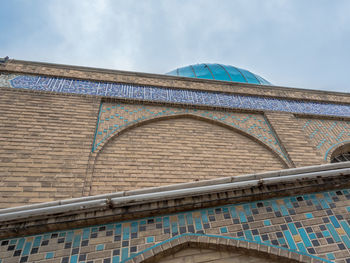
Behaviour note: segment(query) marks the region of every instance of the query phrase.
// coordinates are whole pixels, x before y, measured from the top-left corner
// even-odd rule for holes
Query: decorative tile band
[[[130,126],[143,121],[168,116],[173,116],[185,114],[188,114],[208,119],[222,123],[242,131],[254,137],[270,147],[286,161],[288,162],[286,155],[283,151],[274,133],[269,126],[263,115],[259,114],[236,113],[221,111],[212,111],[171,107],[157,106],[140,105],[121,103],[113,103],[103,102],[100,108],[99,117],[97,125],[95,139],[92,151],[95,151],[98,147],[100,145],[113,135]]]
[[[16,256],[20,262],[35,261],[44,261],[51,258],[60,259],[60,262],[87,262],[92,263],[95,259],[104,260],[103,262],[122,262],[138,255],[157,245],[184,234],[212,235],[245,240],[287,249],[330,260],[350,259],[350,221],[349,212],[350,188],[336,191],[331,191],[239,204],[222,206],[173,214],[95,226],[78,229],[45,233],[37,235],[0,240],[0,257],[3,263]]]
[[[112,83],[90,81],[51,77],[24,75],[12,75],[7,82],[9,87],[24,89],[79,94],[131,99],[170,103],[174,103],[200,105],[229,108],[233,108],[253,110],[267,110],[309,114],[350,117],[350,105],[301,101],[253,96],[246,96],[234,94],[228,94],[220,92],[210,92],[169,88]],[[2,78],[7,78],[5,75],[1,75]]]
[[[333,149],[338,145],[344,142],[350,142],[350,122],[348,121],[329,120],[323,119],[306,119],[300,118],[300,123],[301,121],[302,128],[307,134],[309,138],[314,144],[317,149],[323,153],[325,161],[327,159],[328,153],[331,149]]]
[[[317,259],[323,262],[333,263],[332,262],[332,261],[325,259],[306,253],[298,251],[294,251],[283,247],[273,246],[275,245],[268,244],[261,242],[249,240],[247,240],[243,238],[236,238],[228,236],[216,235],[199,234],[195,233],[187,233],[176,236],[175,236],[165,241],[159,243],[146,249],[142,252],[136,253],[128,258],[127,260],[132,259],[150,250],[160,246],[166,243],[168,243],[176,239],[180,239],[182,237],[190,236],[201,237],[206,237],[210,238],[212,237],[217,238],[221,238],[225,239],[230,240],[244,241],[250,243],[261,244],[270,247],[274,247],[279,249],[293,252],[302,255],[306,255],[309,257]]]

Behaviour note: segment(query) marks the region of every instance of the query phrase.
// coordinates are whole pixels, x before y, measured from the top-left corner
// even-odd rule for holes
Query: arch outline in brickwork
[[[328,148],[325,154],[324,158],[327,162],[331,162],[331,159],[334,153],[340,148],[345,146],[349,148],[350,148],[350,140],[345,140],[335,144]]]
[[[223,250],[241,253],[247,255],[262,256],[268,258],[280,260],[283,262],[324,262],[331,263],[332,261],[299,251],[294,251],[286,248],[260,242],[227,236],[214,235],[191,233],[186,233],[171,238],[154,245],[127,258],[122,260],[121,263],[144,262],[142,263],[154,262],[167,255],[175,253],[185,248],[201,248],[217,250]]]
[[[266,149],[276,157],[286,168],[290,167],[290,164],[275,150],[267,144],[250,134],[245,132],[242,130],[219,121],[189,113],[181,113],[179,114],[170,115],[162,116],[158,116],[142,120],[142,121],[132,123],[126,126],[122,129],[114,133],[105,140],[102,144],[97,147],[95,151],[91,152],[87,168],[87,172],[82,193],[84,197],[85,196],[90,195],[91,185],[92,180],[96,163],[100,154],[102,153],[104,148],[111,142],[121,135],[133,129],[147,124],[170,119],[188,118],[202,121],[228,129],[248,138]]]
[[[116,131],[103,141],[95,148],[96,156],[97,156],[102,152],[104,148],[109,142],[114,140],[115,138],[128,131],[135,128],[151,123],[164,120],[173,119],[186,118],[193,119],[206,122],[211,124],[220,126],[240,134],[250,139],[269,150],[271,152],[288,168],[288,162],[282,157],[283,153],[278,152],[270,146],[256,137],[248,133],[241,129],[207,117],[200,116],[190,113],[179,113],[175,114],[162,116],[157,116],[148,118],[141,121],[131,123],[128,125],[117,131]]]

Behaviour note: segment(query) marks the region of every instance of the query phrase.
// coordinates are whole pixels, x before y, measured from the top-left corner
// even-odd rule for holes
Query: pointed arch
[[[183,118],[190,118],[207,122],[216,125],[223,127],[240,134],[254,141],[262,146],[267,149],[275,155],[285,166],[287,168],[289,165],[286,160],[283,156],[283,153],[279,152],[268,144],[263,141],[262,140],[238,127],[227,124],[221,121],[209,118],[204,116],[200,116],[192,113],[177,113],[175,114],[149,117],[137,122],[132,122],[128,125],[127,125],[115,132],[104,140],[95,148],[96,159],[103,150],[109,142],[113,141],[117,137],[128,131],[146,124],[163,120]]]
[[[128,263],[135,262],[140,262],[145,263],[152,262],[156,262],[163,257],[170,254],[175,253],[185,248],[200,248],[231,251],[237,253],[252,255],[259,257],[264,257],[268,259],[272,259],[283,262],[332,262],[304,252],[294,251],[289,249],[260,242],[227,236],[213,235],[189,233],[180,235],[174,237],[154,245],[142,251],[131,256],[123,261]]]

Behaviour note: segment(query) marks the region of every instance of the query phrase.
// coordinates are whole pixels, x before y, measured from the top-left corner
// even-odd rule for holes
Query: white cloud
[[[19,58],[30,58],[34,60],[136,71],[163,73],[171,70],[176,67],[194,63],[207,62],[218,62],[246,68],[277,84],[318,89],[333,89],[344,90],[347,80],[350,57],[348,50],[350,39],[349,15],[350,5],[349,1],[305,0],[271,0],[267,1],[255,0],[222,0],[218,1],[200,0],[165,0],[161,1],[151,0],[130,0],[126,1],[106,0],[56,0],[40,2],[40,7],[44,9],[41,14],[42,26],[34,32],[28,33],[23,41],[14,43],[11,48],[11,52],[18,54]]]

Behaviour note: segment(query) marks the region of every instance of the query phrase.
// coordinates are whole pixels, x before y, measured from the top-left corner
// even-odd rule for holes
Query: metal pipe
[[[118,206],[127,204],[131,203],[134,204],[146,201],[155,200],[164,200],[164,198],[175,198],[181,196],[185,196],[197,194],[204,194],[216,192],[220,192],[240,188],[247,188],[259,185],[266,185],[299,180],[309,179],[313,178],[322,177],[332,177],[341,175],[346,174],[350,174],[350,168],[343,169],[339,169],[334,171],[323,171],[312,173],[301,174],[276,177],[259,179],[252,180],[241,182],[237,182],[218,185],[214,185],[192,188],[182,189],[165,192],[152,193],[129,196],[120,197],[111,199],[112,206]]]
[[[241,188],[247,188],[262,185],[266,185],[286,182],[299,180],[310,179],[320,177],[333,177],[346,174],[350,174],[350,168],[342,168],[344,169],[329,170],[286,175],[281,175],[275,172],[272,177],[267,177],[269,173],[260,174],[260,176],[256,175],[251,175],[244,177],[257,178],[253,180],[248,180],[240,182],[236,182],[216,184],[164,191],[129,195],[125,196],[125,192],[121,192],[112,194],[108,194],[91,197],[79,198],[71,200],[59,201],[39,205],[35,206],[35,205],[26,207],[0,210],[0,222],[40,216],[61,213],[78,212],[86,210],[94,210],[108,207],[108,199],[115,208],[126,204],[137,204],[150,201],[163,200],[166,198],[174,198],[196,194],[201,195],[209,193],[226,191]],[[139,191],[129,191],[128,194],[134,193]],[[302,169],[297,168],[300,172]],[[333,168],[340,166],[333,166]]]
[[[277,171],[267,172],[256,174],[251,174],[238,176],[226,177],[209,180],[205,180],[197,182],[193,182],[183,183],[173,185],[140,189],[134,190],[117,192],[113,193],[84,197],[70,199],[29,205],[10,208],[0,209],[0,214],[18,211],[22,211],[35,209],[54,206],[59,206],[65,204],[69,204],[87,201],[105,199],[105,198],[109,199],[117,197],[128,196],[158,192],[170,191],[174,190],[200,187],[209,185],[213,185],[224,184],[232,182],[240,182],[250,180],[263,178],[278,177],[295,174],[316,172],[337,169],[346,168],[350,168],[350,162],[341,162],[343,163],[327,164],[321,165],[287,169]]]
[[[61,205],[57,206],[47,207],[29,210],[12,212],[8,213],[0,214],[0,222],[13,220],[17,220],[27,218],[48,215],[62,213],[76,212],[83,211],[91,209],[96,210],[99,208],[107,208],[107,199],[103,200],[99,200],[87,201],[78,203]]]

